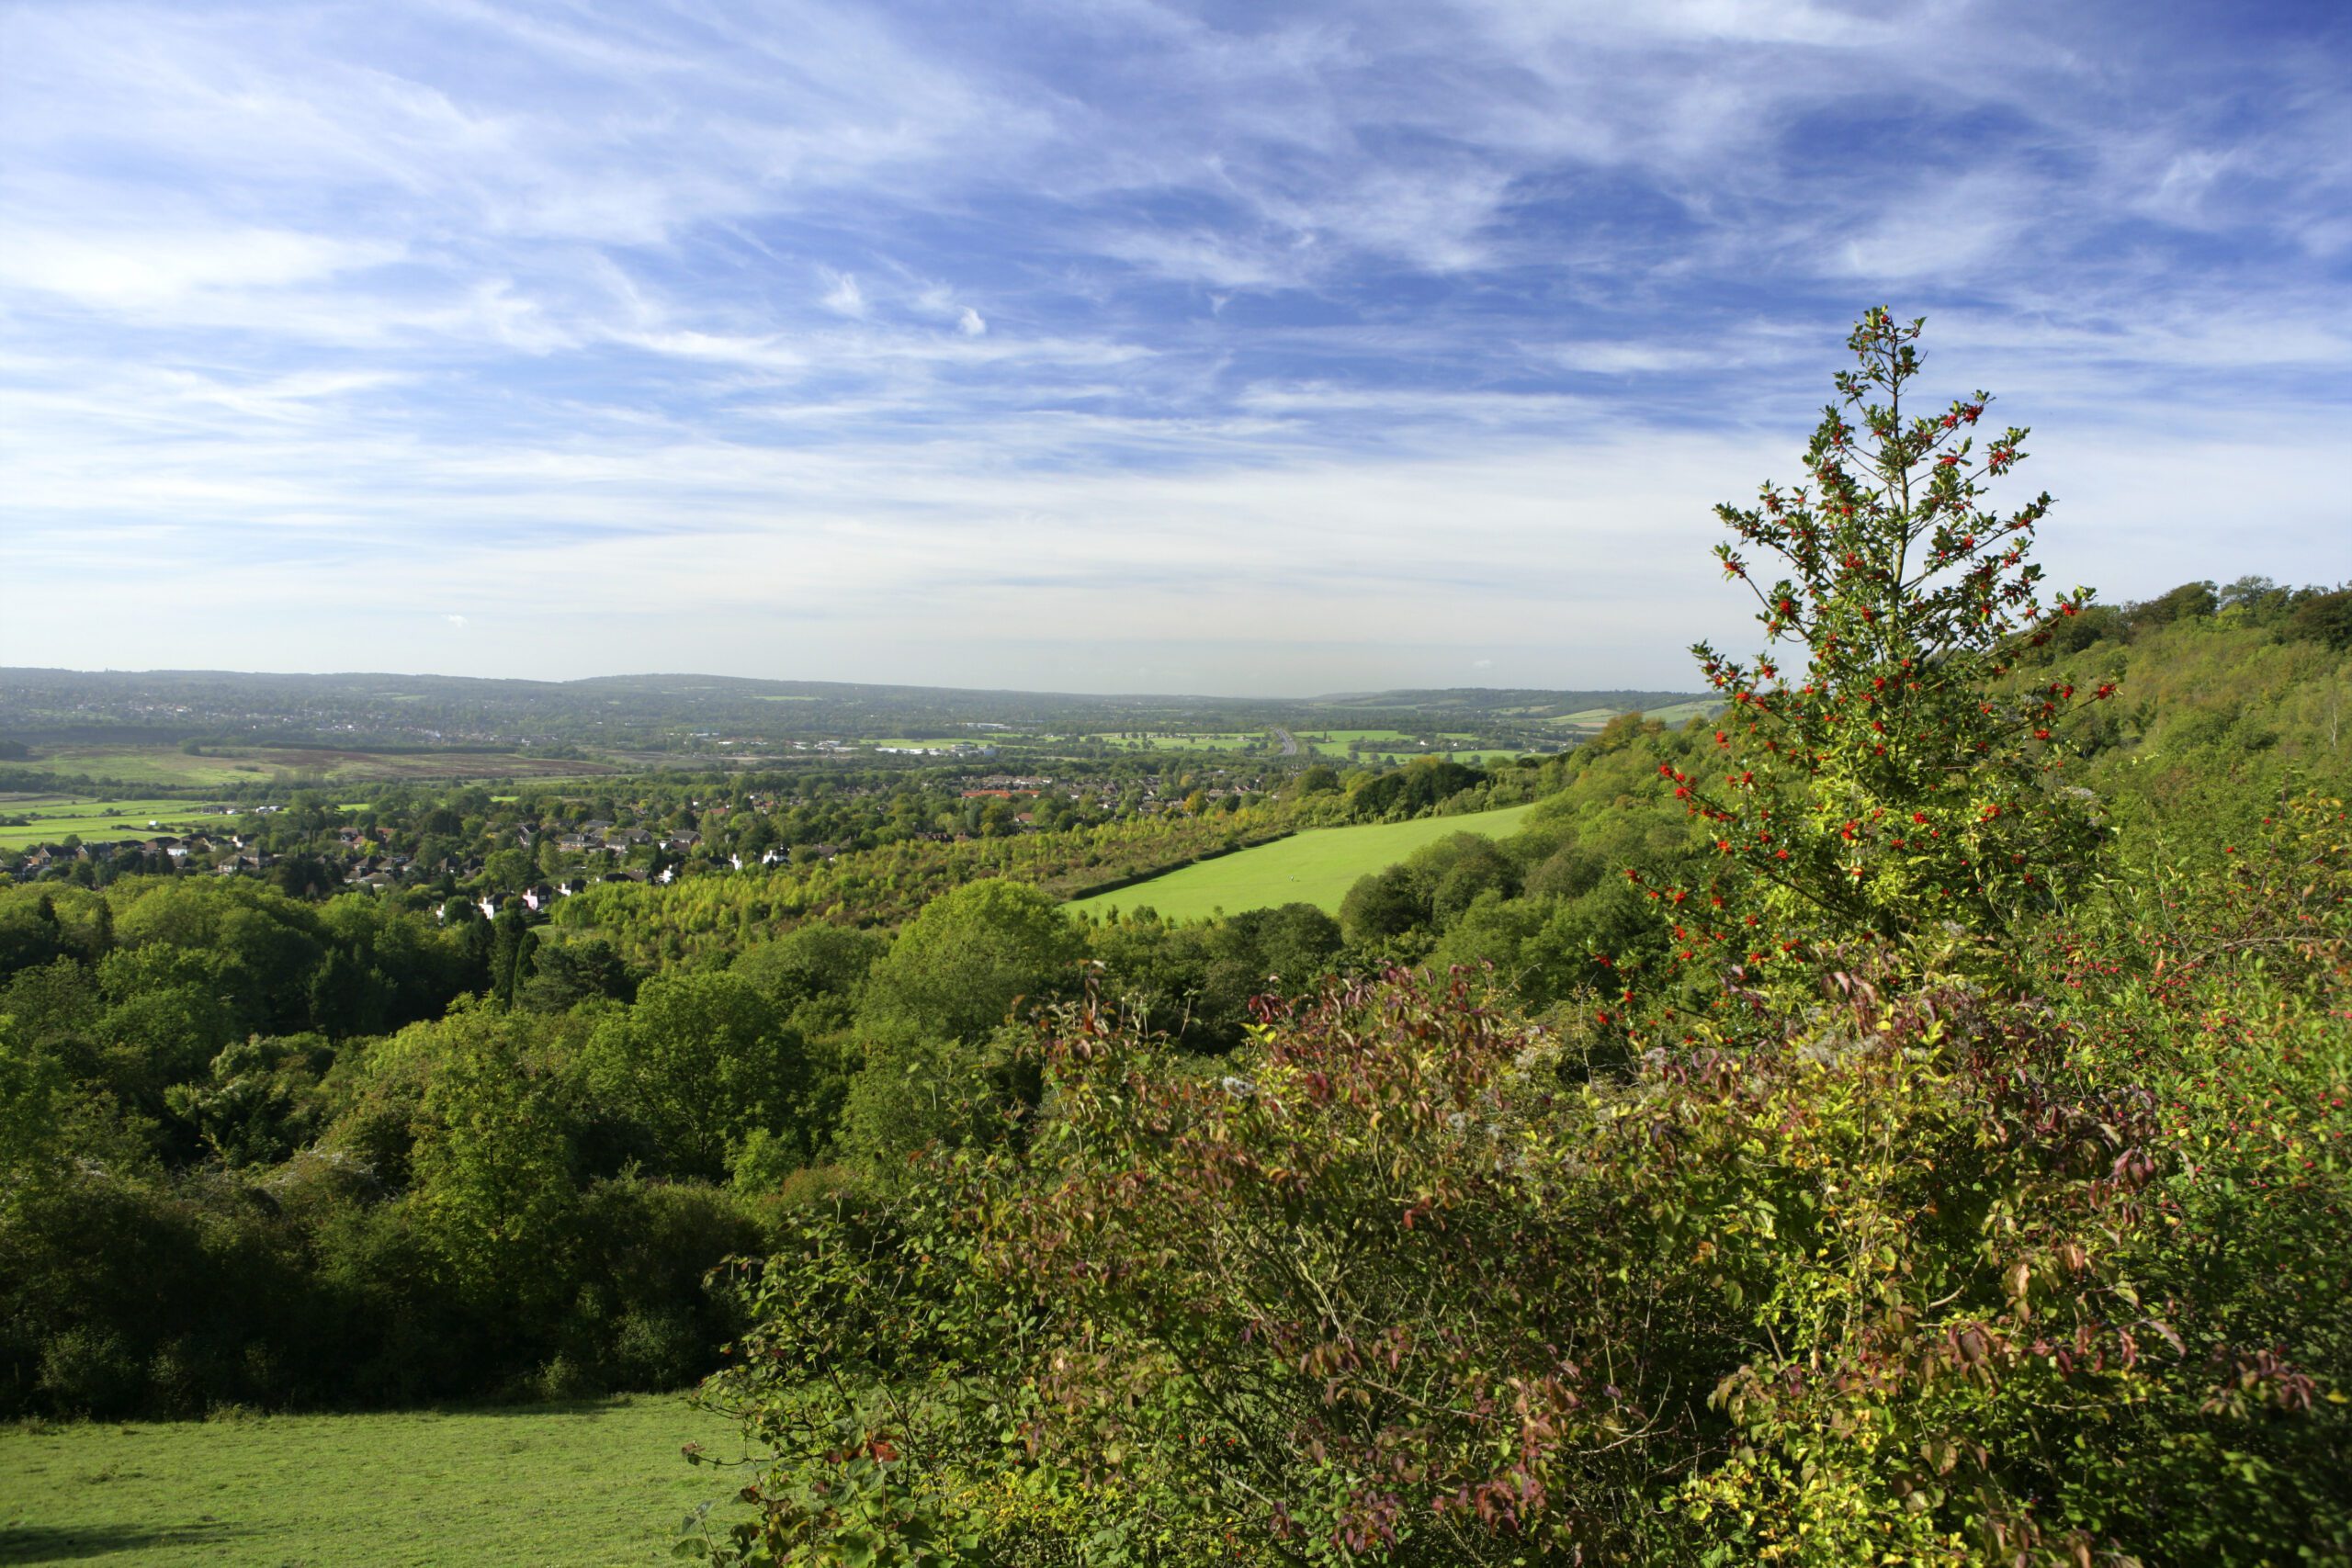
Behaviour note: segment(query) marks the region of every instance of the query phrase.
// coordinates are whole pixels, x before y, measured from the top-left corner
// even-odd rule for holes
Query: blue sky
[[[1709,558],[1714,504],[1790,475],[1861,308],[1928,315],[1930,392],[1995,391],[2000,416],[2036,428],[2018,481],[2060,498],[2042,547],[2052,578],[2132,598],[2197,576],[2352,577],[2352,19],[2342,5],[1401,4],[605,4],[60,5],[0,2],[0,664],[410,671],[558,678],[645,670],[1047,688],[1277,694],[1397,685],[1689,686],[1688,643],[1751,632]]]

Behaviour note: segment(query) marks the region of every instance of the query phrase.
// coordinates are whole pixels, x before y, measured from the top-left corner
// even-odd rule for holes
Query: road
[[[1271,732],[1280,744],[1280,755],[1286,757],[1294,757],[1301,754],[1301,749],[1297,741],[1288,730],[1274,727]]]

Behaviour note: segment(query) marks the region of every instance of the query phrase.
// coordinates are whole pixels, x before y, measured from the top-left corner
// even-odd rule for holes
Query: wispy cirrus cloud
[[[1511,684],[1672,683],[1690,636],[1738,629],[1706,566],[1709,505],[1790,466],[1852,315],[1870,302],[1931,316],[1931,374],[2000,391],[2063,502],[2052,568],[2132,594],[2201,575],[2345,576],[2351,390],[2352,32],[2310,9],[2044,8],[1952,0],[1897,12],[1825,4],[1304,6],[1230,11],[1137,1],[957,11],[812,4],[436,4],[418,7],[97,6],[11,10],[0,114],[0,567],[107,575],[147,606],[135,626],[29,607],[0,626],[0,661],[421,668],[557,674],[642,666],[1070,686],[1148,669],[1162,685],[1263,690],[1457,679],[1466,667]]]

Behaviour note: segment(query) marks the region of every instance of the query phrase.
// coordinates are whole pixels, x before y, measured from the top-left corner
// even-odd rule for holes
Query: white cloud
[[[838,314],[853,318],[864,318],[867,309],[865,296],[855,276],[846,273],[829,273],[825,274],[831,280],[831,286],[822,297],[821,302],[825,308]]]
[[[1050,684],[1080,648],[1182,685],[1363,685],[1346,660],[1419,684],[1475,667],[1515,682],[1670,683],[1712,609],[1707,506],[1792,468],[1853,311],[1875,297],[1928,315],[1935,389],[1995,389],[2064,502],[2052,565],[2127,594],[2238,570],[2339,576],[2352,318],[2333,257],[2352,247],[2352,95],[2324,39],[2304,55],[2193,19],[2053,16],[2027,30],[1979,0],[1870,14],[1830,4],[1538,0],[1204,16],[1159,0],[1044,0],[940,34],[927,17],[809,0],[771,7],[439,0],[428,8],[18,7],[0,118],[0,462],[10,510],[0,570],[152,574],[157,615],[104,626],[35,604],[0,620],[0,643],[23,659],[123,662],[109,639],[145,639],[147,663],[356,662],[351,647],[405,647],[420,602],[467,604],[469,669],[678,666]],[[399,582],[383,623],[302,607],[318,581]],[[270,609],[232,625],[205,608],[227,593]],[[2201,26],[2206,52],[2145,39]]]
[[[1632,375],[1695,370],[1722,363],[1722,355],[1704,349],[1644,341],[1593,341],[1550,345],[1534,351],[1566,369],[1603,375]]]
[[[280,288],[392,262],[400,248],[390,243],[345,241],[273,229],[132,229],[73,231],[50,221],[33,221],[21,215],[0,229],[0,283],[40,291],[101,309],[147,308],[179,303],[197,291]]]

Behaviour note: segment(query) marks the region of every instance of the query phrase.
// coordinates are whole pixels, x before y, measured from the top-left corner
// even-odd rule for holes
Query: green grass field
[[[1390,742],[1408,743],[1408,749],[1399,755],[1424,754],[1408,745],[1418,738],[1413,734],[1393,728],[1315,730],[1310,736],[1306,731],[1294,731],[1302,747],[1320,756],[1343,757],[1348,755],[1351,742],[1360,740],[1372,743]],[[1469,732],[1439,732],[1436,738],[1442,739],[1474,739]]]
[[[191,756],[174,747],[70,746],[43,749],[33,760],[18,765],[28,771],[115,781],[122,784],[207,787],[229,784],[266,782],[276,776],[277,769],[250,754]]]
[[[526,752],[376,752],[320,748],[252,747],[209,749],[202,756],[183,752],[175,746],[61,746],[42,749],[33,760],[14,765],[24,771],[136,784],[207,788],[230,784],[323,779],[345,782],[481,777],[568,777],[614,771],[609,763],[538,757]]]
[[[1185,867],[1147,882],[1072,903],[1073,911],[1101,917],[1114,908],[1125,911],[1148,906],[1170,919],[1190,919],[1304,901],[1335,913],[1350,887],[1362,876],[1392,864],[1425,845],[1461,831],[1499,837],[1518,829],[1532,807],[1523,806],[1472,815],[1311,830],[1269,844]]]
[[[443,1413],[282,1416],[220,1422],[29,1425],[0,1428],[0,1563],[316,1565],[529,1564],[584,1568],[666,1561],[681,1517],[704,1499],[729,1495],[743,1472],[687,1466],[678,1450],[689,1439],[729,1456],[738,1451],[732,1424],[688,1409],[682,1396],[650,1395],[549,1407]]]
[[[0,849],[56,842],[72,834],[90,842],[109,842],[193,828],[224,829],[232,819],[203,808],[205,804],[186,799],[148,799],[95,795],[0,798],[0,818],[28,818],[25,826],[0,826]],[[152,820],[164,824],[159,829],[147,827]]]

